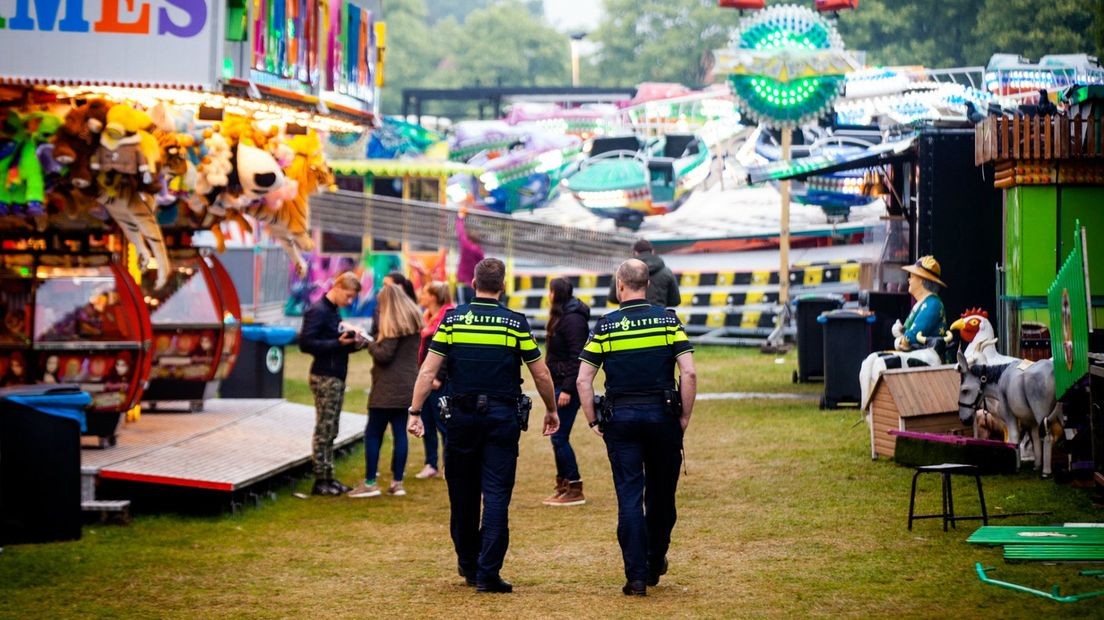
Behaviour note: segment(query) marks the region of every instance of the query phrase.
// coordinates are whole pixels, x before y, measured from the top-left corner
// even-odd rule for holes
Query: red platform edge
[[[234,491],[234,486],[229,483],[173,477],[138,474],[123,472],[118,472],[105,469],[98,473],[99,477],[103,478],[157,484],[197,488],[230,492]]]

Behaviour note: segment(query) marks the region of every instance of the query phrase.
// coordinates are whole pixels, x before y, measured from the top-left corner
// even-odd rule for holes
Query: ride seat
[[[669,185],[674,181],[674,167],[675,159],[668,157],[654,157],[648,160],[648,165],[649,175],[652,182],[660,180]]]
[[[669,158],[678,158],[698,153],[698,137],[692,134],[667,134],[665,141],[662,156]]]
[[[609,137],[595,138],[592,143],[590,157],[594,157],[609,152],[620,150],[639,151],[642,145],[640,139],[635,136],[622,136],[618,137]]]

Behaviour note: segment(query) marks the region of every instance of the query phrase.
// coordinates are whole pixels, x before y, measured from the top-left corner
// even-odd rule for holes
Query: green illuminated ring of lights
[[[784,124],[797,123],[813,118],[829,106],[839,93],[843,84],[843,76],[822,76],[801,78],[788,82],[782,82],[763,76],[733,74],[728,77],[732,84],[736,95],[745,105],[747,110],[755,117],[761,120],[779,122]]]
[[[740,106],[748,115],[771,126],[792,126],[811,121],[829,108],[842,91],[843,75],[822,75],[799,78],[784,82],[762,75],[733,74],[728,76]],[[843,50],[843,42],[837,30],[828,21],[808,8],[791,5],[779,5],[756,14],[742,21],[740,32],[731,43],[736,48],[768,53],[774,50]]]

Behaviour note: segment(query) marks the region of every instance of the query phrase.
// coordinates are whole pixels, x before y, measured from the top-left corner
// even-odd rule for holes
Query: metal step
[[[88,512],[128,512],[131,504],[131,500],[91,500],[89,501],[82,501],[82,510]]]

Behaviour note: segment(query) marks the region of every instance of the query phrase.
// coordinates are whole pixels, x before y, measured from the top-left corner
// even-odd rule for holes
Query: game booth
[[[137,422],[140,410],[223,411],[219,424],[266,409],[274,420],[259,437],[275,446],[281,429],[312,423],[312,417],[272,399],[263,405],[228,405],[212,399],[218,382],[231,374],[242,346],[243,316],[235,284],[218,258],[228,237],[258,239],[284,249],[297,270],[305,272],[303,253],[314,247],[309,232],[309,197],[333,183],[321,145],[329,134],[361,134],[373,125],[382,73],[384,27],[378,0],[305,1],[293,6],[276,3],[193,3],[150,17],[144,9],[135,20],[93,0],[75,0],[60,10],[56,22],[17,6],[0,38],[0,314],[0,382],[3,386],[72,383],[91,396],[84,433],[102,449],[115,446],[122,416]],[[241,471],[240,477],[214,483],[202,477],[216,469],[164,473],[171,467],[197,461],[183,454],[155,461],[153,470],[125,470],[111,450],[83,451],[81,467],[100,476],[229,490],[260,479],[243,466],[222,464],[219,471]],[[168,415],[141,421],[160,445],[183,446],[175,425],[198,437],[212,430]],[[271,463],[256,470],[269,476]]]

